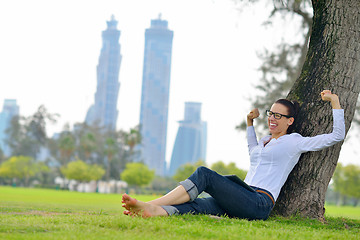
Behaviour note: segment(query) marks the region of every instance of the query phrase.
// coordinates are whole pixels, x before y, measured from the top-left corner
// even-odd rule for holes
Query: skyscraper
[[[172,176],[175,174],[177,169],[182,165],[188,163],[194,163],[200,160],[206,161],[207,130],[207,123],[201,120],[201,103],[193,102],[186,102],[185,105],[184,121],[179,121],[180,125],[177,134],[172,154],[169,171],[169,175]]]
[[[119,79],[118,81],[121,61],[122,57],[120,51],[120,46],[119,42],[120,32],[117,28],[117,22],[113,16],[111,16],[111,20],[107,22],[107,29],[102,32],[102,37],[103,43],[97,68],[97,89],[95,95],[95,102],[88,110],[85,121],[90,125],[94,124],[98,124],[112,130],[116,129],[116,125],[118,114],[117,106],[118,94],[120,86]]]
[[[0,147],[4,154],[4,155],[9,157],[11,153],[11,151],[5,141],[7,137],[6,130],[10,127],[12,118],[19,115],[19,107],[17,104],[15,99],[6,99],[5,98],[2,112],[0,114]]]
[[[173,32],[168,29],[168,22],[160,18],[151,21],[151,27],[145,30],[145,43],[143,73],[140,118],[140,131],[142,138],[142,143],[140,148],[141,152],[141,160],[151,168],[156,170],[156,175],[164,176],[165,163],[167,127],[168,113],[169,91],[170,82],[171,60]]]

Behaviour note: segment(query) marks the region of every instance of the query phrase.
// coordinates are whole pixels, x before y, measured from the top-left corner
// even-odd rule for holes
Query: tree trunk
[[[353,206],[356,207],[358,205],[359,199],[355,198],[353,198]]]
[[[111,160],[112,162],[112,154],[108,154],[107,159],[107,164],[106,177],[106,181],[109,182],[110,178]]]
[[[345,110],[346,133],[350,127],[353,118],[360,87],[360,0],[312,0],[314,13],[312,31],[308,54],[300,76],[294,84],[288,96],[289,99],[298,101],[302,104],[297,123],[295,127],[302,136],[313,136],[324,133],[332,132],[332,116],[330,104],[321,101],[320,92],[324,89],[329,89],[339,96],[341,105]],[[282,189],[273,213],[285,216],[300,214],[301,216],[323,220],[324,212],[325,192],[336,167],[342,143],[339,143],[331,147],[317,152],[310,152],[303,155],[291,173]]]

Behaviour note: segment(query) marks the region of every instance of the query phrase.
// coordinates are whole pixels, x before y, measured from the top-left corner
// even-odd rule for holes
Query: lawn
[[[322,223],[315,220],[296,218],[287,219],[278,217],[273,217],[266,221],[251,221],[225,218],[221,219],[215,219],[205,215],[197,216],[190,215],[167,217],[160,217],[148,219],[134,218],[122,215],[121,200],[121,195],[70,192],[53,190],[0,187],[0,239],[121,239],[214,239],[355,239],[359,239],[360,233],[360,208],[326,206],[327,223]],[[154,198],[156,196],[136,196],[140,199],[146,201]]]

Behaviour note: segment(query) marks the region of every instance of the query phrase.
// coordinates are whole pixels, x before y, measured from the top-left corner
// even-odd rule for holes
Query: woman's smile
[[[269,128],[270,130],[274,130],[278,125],[276,122],[270,121],[269,124]]]

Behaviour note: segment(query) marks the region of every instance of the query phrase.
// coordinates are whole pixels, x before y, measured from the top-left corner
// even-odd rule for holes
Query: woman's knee
[[[208,172],[213,171],[208,168],[204,166],[201,166],[197,168],[196,171],[199,172]]]

